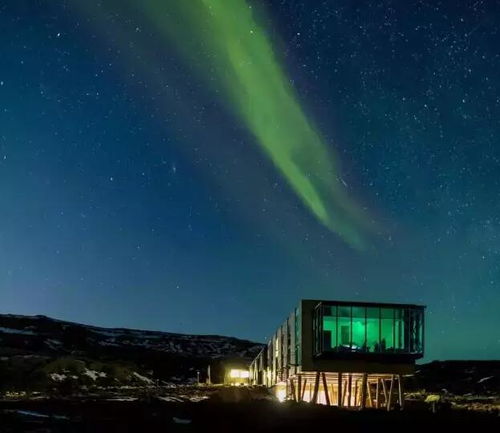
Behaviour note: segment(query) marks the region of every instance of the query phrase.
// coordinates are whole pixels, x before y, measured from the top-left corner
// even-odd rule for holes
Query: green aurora
[[[258,12],[244,0],[146,0],[140,3],[128,0],[128,6],[152,24],[152,29],[183,56],[185,61],[213,90],[252,133],[260,147],[271,160],[303,203],[322,224],[337,234],[354,249],[363,250],[367,245],[367,237],[371,223],[358,204],[348,196],[345,185],[340,181],[341,174],[338,161],[302,108],[293,88],[274,52],[270,39],[256,18]]]

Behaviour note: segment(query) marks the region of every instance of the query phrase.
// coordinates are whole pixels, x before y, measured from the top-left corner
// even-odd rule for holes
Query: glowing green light
[[[307,208],[327,227],[338,234],[353,247],[361,249],[365,246],[365,232],[369,224],[361,209],[348,197],[345,187],[339,180],[340,174],[336,159],[311,121],[305,114],[292,87],[274,53],[268,36],[255,17],[256,12],[243,0],[145,0],[139,3],[133,2],[155,26],[158,33],[165,36],[182,53],[189,63],[213,88],[253,134],[260,147],[269,157]]]

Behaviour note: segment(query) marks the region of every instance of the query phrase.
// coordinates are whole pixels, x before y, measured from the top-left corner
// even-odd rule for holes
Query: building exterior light
[[[230,378],[235,379],[239,378],[244,379],[248,379],[250,375],[249,371],[247,370],[235,369],[231,369],[230,372]]]
[[[286,399],[286,389],[282,387],[279,387],[276,391],[276,396],[279,402],[284,402]]]

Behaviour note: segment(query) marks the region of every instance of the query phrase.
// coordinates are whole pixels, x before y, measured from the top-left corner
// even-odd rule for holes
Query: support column
[[[358,384],[359,380],[357,378],[354,385],[354,406],[357,407],[358,405],[358,391],[359,386]]]
[[[387,392],[386,381],[384,377],[383,379],[381,379],[382,386],[383,390],[384,398],[384,403],[386,406],[388,399],[388,394]]]
[[[319,387],[320,377],[320,372],[316,372],[315,383],[314,385],[314,389],[312,401],[315,405],[317,403]]]
[[[392,397],[394,385],[394,381],[395,377],[393,374],[391,377],[391,380],[389,392],[387,403],[387,410],[389,411],[391,410],[392,402]]]
[[[366,408],[367,388],[367,375],[365,372],[362,376],[361,398],[361,403],[360,407],[361,409],[365,409]]]
[[[290,379],[290,393],[293,397],[293,401],[297,401],[296,392],[295,388],[294,379],[292,379],[294,378]]]
[[[352,386],[352,373],[349,373],[348,378],[348,387],[347,385],[348,391],[348,396],[347,407],[351,407]]]
[[[376,389],[376,408],[379,409],[380,407],[380,378],[377,378]]]
[[[304,401],[304,399],[307,383],[307,378],[304,378],[304,382],[303,387],[301,391],[301,401]]]
[[[323,371],[322,376],[323,384],[325,395],[326,404],[330,407],[330,403],[329,392],[326,377],[325,373]]]
[[[301,402],[302,400],[302,379],[301,374],[298,375],[297,394],[297,400],[295,401]]]
[[[404,385],[402,381],[402,376],[400,375],[398,375],[398,385],[399,397],[399,401],[400,409],[403,410],[404,408]]]
[[[339,408],[342,407],[342,394],[343,396],[342,389],[342,373],[340,372],[338,373],[337,386],[337,395],[338,393],[337,400],[338,400],[337,403]]]
[[[373,407],[373,400],[372,396],[371,387],[370,381],[367,381],[367,389],[368,399],[369,407]]]

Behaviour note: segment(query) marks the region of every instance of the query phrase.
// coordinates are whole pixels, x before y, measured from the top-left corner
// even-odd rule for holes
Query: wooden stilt
[[[342,373],[339,372],[338,374],[337,383],[337,401],[338,407],[342,407]]]
[[[380,407],[380,386],[379,388],[380,382],[380,378],[377,378],[376,389],[376,408],[379,409]]]
[[[348,376],[348,386],[347,384],[348,391],[347,395],[348,393],[347,407],[351,407],[351,403],[352,387],[352,376],[351,372]]]
[[[387,410],[389,411],[391,410],[392,402],[392,397],[394,385],[394,375],[392,375],[391,378],[389,393],[387,403]]]
[[[373,403],[371,388],[371,385],[369,381],[368,380],[367,385],[368,401],[369,407],[373,407],[374,406]]]
[[[346,402],[347,388],[348,381],[346,379],[343,383],[343,388],[342,401],[342,405],[345,406],[346,406]]]
[[[320,372],[316,372],[315,382],[314,387],[314,389],[312,401],[315,405],[317,403],[319,388],[320,376]]]
[[[354,406],[358,406],[358,383],[359,381],[360,380],[356,379],[354,387]]]
[[[382,386],[383,390],[384,398],[384,404],[387,404],[388,398],[386,383],[385,377],[384,379],[381,379]]]
[[[303,390],[302,388],[301,393],[301,401],[304,401],[304,397],[306,389],[307,382],[307,378],[304,378]]]
[[[322,376],[323,384],[325,396],[325,400],[327,405],[330,406],[330,403],[329,392],[326,377],[325,373],[323,371]]]
[[[296,401],[301,402],[302,400],[302,377],[299,373],[297,381],[297,394]]]
[[[365,372],[362,376],[361,395],[361,403],[360,407],[361,409],[365,409],[366,408],[367,388],[367,375]]]
[[[404,386],[402,380],[402,376],[400,375],[398,375],[398,385],[399,397],[399,401],[400,409],[403,410],[404,408]]]
[[[294,382],[294,378],[290,379],[290,392],[293,401],[297,401],[296,392]]]

